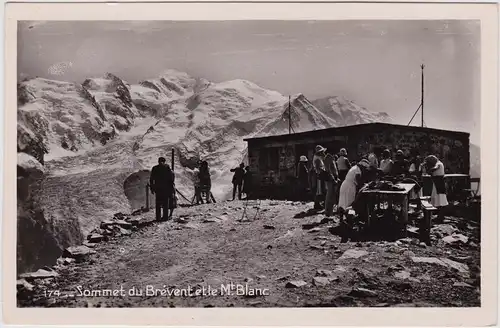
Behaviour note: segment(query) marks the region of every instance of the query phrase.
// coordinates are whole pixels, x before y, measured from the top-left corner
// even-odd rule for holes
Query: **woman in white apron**
[[[428,155],[425,160],[426,172],[431,175],[431,177],[433,184],[430,201],[433,206],[440,208],[448,205],[445,182],[444,178],[445,172],[444,164],[434,155]]]
[[[356,198],[358,190],[361,186],[363,174],[370,168],[370,163],[367,159],[363,159],[358,163],[351,168],[347,173],[345,178],[340,188],[339,195],[339,199],[338,208],[345,211],[349,207],[350,207]]]

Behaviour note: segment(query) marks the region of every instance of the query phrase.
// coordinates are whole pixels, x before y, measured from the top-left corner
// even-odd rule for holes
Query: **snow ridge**
[[[128,211],[123,194],[123,180],[137,170],[149,169],[156,164],[158,156],[169,156],[171,148],[175,149],[176,186],[187,197],[193,196],[192,173],[199,160],[208,160],[211,171],[214,196],[221,201],[231,189],[231,170],[247,157],[244,139],[248,137],[288,133],[288,98],[276,91],[268,90],[252,82],[240,79],[216,83],[174,70],[166,70],[157,77],[131,85],[110,72],[87,80],[80,84],[36,78],[19,83],[18,134],[18,152],[24,152],[45,165],[47,180],[45,192],[54,196],[45,198],[44,208],[50,213],[56,207],[58,213],[52,213],[57,220],[65,220],[66,212],[77,218],[82,229],[93,226],[93,221],[99,220],[114,211]],[[384,113],[372,113],[340,97],[329,97],[330,100],[310,101],[301,93],[290,98],[293,131],[297,132],[355,123],[364,123],[381,121],[389,117]],[[59,199],[71,199],[70,205],[60,204]]]

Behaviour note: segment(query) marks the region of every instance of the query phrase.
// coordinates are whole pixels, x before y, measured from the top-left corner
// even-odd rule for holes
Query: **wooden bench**
[[[428,244],[430,244],[430,231],[432,219],[432,214],[438,210],[437,208],[432,205],[429,201],[430,197],[421,197],[420,201],[424,216],[420,226],[420,240]]]

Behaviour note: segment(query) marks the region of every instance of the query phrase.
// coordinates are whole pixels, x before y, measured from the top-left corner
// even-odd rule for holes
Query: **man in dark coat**
[[[242,188],[244,173],[244,163],[241,163],[239,167],[234,169],[229,170],[234,173],[232,180],[233,188],[233,201],[235,200],[236,192],[237,190],[238,192],[238,197],[240,201],[242,198]]]
[[[156,195],[156,221],[162,221],[167,219],[169,214],[168,212],[169,208],[173,209],[174,194],[175,188],[174,184],[175,180],[175,176],[169,165],[166,164],[166,160],[163,156],[158,159],[158,164],[152,168],[150,178],[150,188],[152,193]],[[161,214],[163,208],[163,217]]]

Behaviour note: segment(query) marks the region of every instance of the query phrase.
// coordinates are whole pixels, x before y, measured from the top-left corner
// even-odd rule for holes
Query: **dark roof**
[[[458,135],[469,136],[470,134],[466,132],[445,130],[430,128],[414,126],[409,126],[396,124],[384,123],[367,123],[365,124],[361,124],[345,126],[314,130],[304,132],[289,134],[278,135],[258,137],[252,138],[245,138],[244,141],[262,141],[267,140],[272,141],[289,140],[299,138],[308,137],[312,137],[332,133],[330,132],[335,132],[335,134],[352,131],[354,130],[372,127],[383,128],[396,128],[408,130],[419,131],[424,130],[430,132],[435,132],[443,134],[451,134]]]

